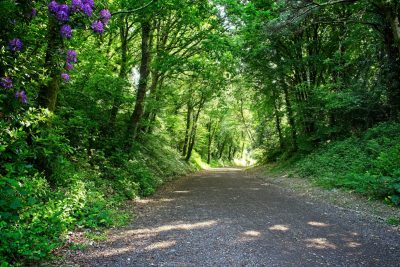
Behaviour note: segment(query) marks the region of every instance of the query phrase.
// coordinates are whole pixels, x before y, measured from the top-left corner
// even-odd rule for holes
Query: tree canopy
[[[337,141],[354,136],[362,136],[367,130],[379,126],[387,137],[396,129],[400,112],[400,4],[396,1],[349,0],[281,1],[258,0],[250,1],[222,0],[116,0],[58,0],[48,1],[2,0],[0,6],[0,154],[0,245],[0,259],[11,263],[40,261],[59,245],[61,235],[78,224],[87,227],[112,224],[110,213],[122,199],[151,194],[167,178],[206,164],[214,166],[283,160],[298,155],[306,155]],[[396,178],[398,167],[388,162],[379,163],[385,171],[376,171],[376,176]],[[398,205],[400,188],[392,187],[380,194]],[[400,150],[398,145],[383,151],[395,156]],[[371,150],[384,144],[370,141]],[[46,222],[47,227],[39,227],[39,222]],[[36,245],[31,245],[30,238],[35,239]],[[379,152],[375,158],[385,158]],[[398,140],[396,134],[388,139]]]

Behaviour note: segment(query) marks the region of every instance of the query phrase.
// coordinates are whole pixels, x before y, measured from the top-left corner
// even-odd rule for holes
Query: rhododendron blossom
[[[100,21],[104,24],[107,24],[109,21],[111,17],[111,13],[110,12],[108,9],[104,9],[100,11],[99,16]]]
[[[3,77],[2,79],[1,77],[0,84],[1,86],[6,89],[11,89],[13,86],[12,79],[8,77]]]
[[[72,30],[71,26],[67,25],[63,25],[60,30],[61,36],[64,38],[68,39],[72,38]]]
[[[92,30],[96,33],[102,34],[104,32],[103,23],[100,21],[96,21],[94,22],[93,22],[91,26]]]
[[[69,81],[70,80],[70,76],[66,73],[63,73],[62,72],[61,77],[64,81]]]
[[[15,94],[15,96],[21,103],[26,104],[28,103],[28,101],[25,91],[17,91]]]
[[[21,40],[17,38],[12,39],[9,43],[9,48],[12,52],[16,52],[22,50],[23,44]]]

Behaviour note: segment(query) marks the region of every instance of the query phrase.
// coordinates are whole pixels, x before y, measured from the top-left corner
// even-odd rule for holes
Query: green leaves
[[[296,168],[298,173],[306,177],[313,177],[318,184],[328,187],[341,187],[369,196],[377,198],[384,199],[389,203],[396,205],[400,204],[400,171],[399,146],[400,138],[397,133],[400,129],[400,125],[396,123],[386,123],[370,129],[366,132],[363,137],[357,138],[349,138],[345,140],[331,143],[319,149],[298,162]]]

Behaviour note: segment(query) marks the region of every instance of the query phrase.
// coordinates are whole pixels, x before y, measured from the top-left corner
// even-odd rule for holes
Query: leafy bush
[[[21,265],[37,263],[51,256],[54,250],[64,242],[64,234],[77,228],[95,228],[108,227],[125,221],[127,216],[118,212],[118,207],[123,199],[132,199],[139,196],[147,196],[155,192],[156,188],[168,177],[184,173],[191,169],[181,159],[177,152],[152,140],[136,148],[131,155],[123,151],[117,150],[107,154],[101,149],[92,148],[88,154],[88,143],[83,139],[94,138],[87,131],[95,126],[83,123],[87,119],[83,114],[66,124],[61,117],[57,117],[45,110],[30,108],[0,121],[0,262]],[[73,137],[73,147],[67,136]],[[66,131],[63,127],[69,127],[71,131]]]
[[[384,123],[370,129],[362,137],[351,137],[347,139],[330,143],[311,154],[305,157],[297,163],[295,169],[298,174],[305,177],[311,177],[319,184],[329,188],[336,187],[340,187],[355,191],[372,197],[385,199],[390,203],[400,205],[400,124],[396,123]]]

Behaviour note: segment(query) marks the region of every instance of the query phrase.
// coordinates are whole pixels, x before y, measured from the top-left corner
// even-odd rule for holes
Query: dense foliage
[[[400,138],[399,134],[400,128],[400,124],[384,123],[370,129],[361,136],[355,136],[339,141],[335,141],[324,146],[297,162],[294,167],[294,170],[301,175],[307,177],[311,177],[319,184],[328,188],[338,187],[348,189],[372,197],[383,198],[389,203],[400,205]]]
[[[0,53],[0,176],[0,261],[12,264],[25,264],[37,262],[49,256],[63,243],[68,231],[80,228],[106,227],[121,222],[126,216],[116,212],[121,200],[150,195],[168,178],[184,174],[202,163],[197,153],[191,167],[189,162],[194,152],[195,141],[199,140],[198,151],[210,162],[212,158],[230,160],[244,148],[240,130],[235,128],[235,122],[225,122],[218,109],[229,112],[232,99],[217,100],[228,84],[227,72],[236,64],[231,55],[229,40],[225,34],[217,8],[207,1],[199,1],[195,4],[182,5],[182,1],[120,1],[114,2],[85,0],[59,1],[19,1],[8,0],[0,2]]]
[[[390,204],[399,204],[400,188],[399,130],[400,94],[400,55],[399,5],[393,1],[333,1],[139,0],[95,1],[91,0],[43,1],[3,0],[0,4],[0,260],[10,264],[24,264],[37,263],[53,254],[64,241],[68,231],[84,228],[107,227],[123,221],[125,216],[117,212],[120,201],[150,194],[168,178],[183,174],[206,163],[212,166],[236,163],[248,165],[256,155],[261,162],[283,160],[296,156],[301,159],[295,167],[300,174],[317,179],[324,185],[343,187],[372,196],[386,199]]]
[[[399,137],[398,124],[400,116],[400,52],[399,3],[395,1],[344,0],[304,1],[279,1],[255,0],[240,4],[236,1],[225,1],[230,22],[235,25],[239,41],[242,47],[241,59],[254,88],[257,101],[253,105],[254,117],[257,122],[255,146],[260,161],[283,161],[293,158],[305,158],[297,163],[298,173],[316,179],[322,184],[343,187],[372,196],[386,199],[393,204],[399,204],[399,174],[400,166],[398,146]]]

